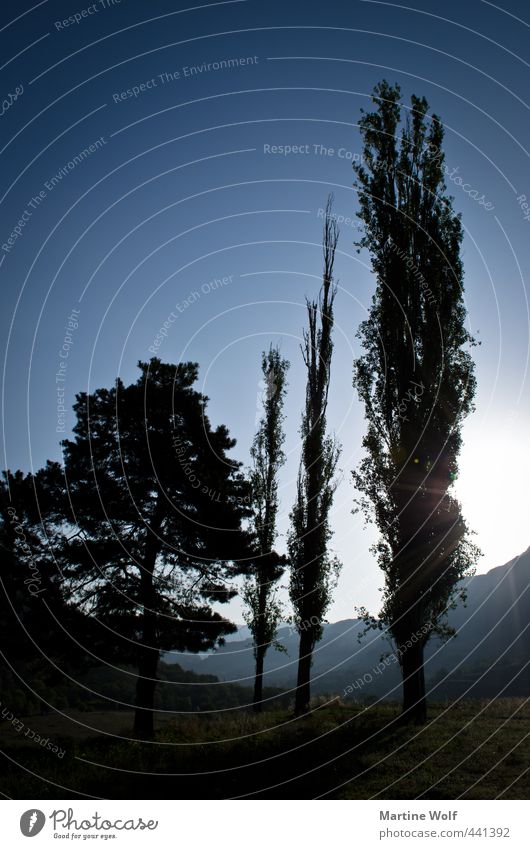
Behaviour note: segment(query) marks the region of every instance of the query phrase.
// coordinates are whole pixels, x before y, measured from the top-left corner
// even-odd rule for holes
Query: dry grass
[[[397,706],[388,704],[365,708],[334,704],[318,707],[309,716],[296,720],[286,711],[267,712],[260,716],[231,710],[220,715],[189,715],[166,722],[161,714],[156,743],[125,742],[116,735],[130,736],[132,718],[131,714],[81,714],[83,722],[108,732],[106,736],[83,735],[80,725],[59,723],[56,717],[32,717],[32,727],[58,737],[66,751],[63,761],[36,746],[7,740],[5,723],[1,731],[2,745],[9,760],[2,779],[2,792],[14,798],[56,798],[88,795],[104,798],[225,798],[248,796],[255,798],[445,798],[507,798],[526,799],[530,797],[530,706],[523,699],[505,699],[492,702],[468,702],[430,707],[428,724],[421,728],[399,726]]]

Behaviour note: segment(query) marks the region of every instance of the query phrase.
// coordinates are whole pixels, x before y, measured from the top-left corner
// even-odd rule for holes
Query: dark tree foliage
[[[107,640],[120,646],[123,662],[130,658],[138,667],[135,732],[142,739],[153,735],[153,703],[160,651],[202,651],[222,642],[222,637],[236,628],[211,607],[212,602],[227,602],[235,593],[229,579],[241,573],[250,550],[248,535],[240,525],[248,514],[249,489],[237,463],[226,455],[235,443],[223,425],[213,430],[206,414],[207,398],[192,388],[198,376],[197,364],[185,363],[174,366],[153,359],[148,363],[139,363],[139,381],[126,387],[119,378],[112,389],[99,389],[91,394],[81,393],[76,396],[74,441],[64,440],[64,469],[52,464],[41,475],[40,485],[50,493],[50,515],[63,529],[66,524],[79,532],[63,542],[69,565],[63,570],[72,598],[107,630]]]
[[[447,635],[445,613],[455,602],[459,583],[469,572],[479,551],[470,543],[467,525],[450,487],[457,474],[462,420],[471,410],[475,389],[474,366],[468,349],[474,342],[465,326],[466,314],[463,297],[463,270],[460,255],[462,228],[444,184],[443,127],[438,116],[429,117],[426,99],[412,96],[410,114],[402,121],[399,87],[383,81],[373,90],[374,111],[362,116],[359,127],[364,144],[363,161],[354,167],[365,234],[358,246],[369,249],[377,282],[370,312],[358,331],[365,353],[355,362],[354,383],[363,402],[367,418],[366,455],[353,477],[362,495],[361,506],[374,518],[382,537],[376,548],[386,583],[379,625],[387,627],[396,645],[402,669],[404,719],[422,724],[426,718],[423,650],[431,634]]]
[[[1,690],[7,698],[7,708],[20,714],[61,706],[56,695],[70,684],[70,679],[90,664],[91,659],[82,648],[83,643],[95,647],[98,639],[91,622],[73,605],[67,604],[63,595],[61,565],[53,553],[59,538],[42,520],[33,476],[19,471],[3,473],[0,483],[0,669]]]
[[[340,450],[334,438],[326,434],[326,417],[333,346],[332,338],[334,301],[337,289],[333,282],[333,269],[339,231],[332,213],[332,195],[327,202],[323,234],[323,253],[324,257],[323,282],[318,301],[307,300],[308,327],[304,332],[302,351],[307,373],[306,396],[301,428],[302,452],[297,484],[297,497],[291,513],[291,528],[288,543],[291,570],[290,597],[295,613],[294,621],[300,637],[299,658],[295,710],[298,715],[309,709],[312,656],[315,645],[322,635],[322,625],[340,565],[327,549],[330,538],[329,513],[336,487],[335,476]]]
[[[256,540],[257,554],[252,566],[252,574],[245,581],[243,595],[247,608],[245,618],[253,637],[256,668],[254,691],[254,709],[259,712],[262,708],[264,659],[268,648],[274,643],[278,626],[281,620],[282,608],[277,597],[275,586],[285,570],[285,560],[273,550],[277,532],[277,516],[279,507],[278,488],[278,473],[286,458],[282,449],[285,437],[283,429],[283,409],[286,390],[286,374],[289,364],[280,354],[279,349],[272,347],[262,355],[262,370],[264,387],[263,400],[263,413],[251,448],[252,466],[250,477],[252,496],[252,525]]]

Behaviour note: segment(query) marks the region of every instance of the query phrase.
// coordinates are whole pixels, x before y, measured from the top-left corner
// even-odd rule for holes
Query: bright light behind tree
[[[527,432],[515,416],[509,416],[503,421],[488,420],[487,424],[473,423],[464,431],[464,443],[460,460],[460,473],[455,485],[455,493],[462,503],[463,513],[472,529],[477,533],[475,540],[485,554],[479,565],[479,572],[504,564],[530,547],[530,532],[528,496],[530,477],[530,445]]]

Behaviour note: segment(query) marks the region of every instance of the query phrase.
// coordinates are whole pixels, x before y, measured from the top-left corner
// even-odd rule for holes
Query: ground
[[[132,740],[132,713],[70,713],[70,720],[55,715],[23,717],[24,729],[18,732],[7,720],[0,724],[0,745],[4,758],[0,790],[10,798],[233,798],[436,799],[530,799],[530,705],[521,698],[430,706],[426,727],[400,727],[398,705],[363,706],[334,703],[317,707],[306,717],[296,720],[287,710],[267,712],[259,716],[237,710],[207,715],[157,716],[155,742],[144,744]],[[59,747],[62,757],[29,738],[33,731]]]

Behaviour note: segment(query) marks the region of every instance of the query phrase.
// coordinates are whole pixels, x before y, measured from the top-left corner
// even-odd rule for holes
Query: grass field
[[[442,799],[528,799],[530,795],[530,704],[520,698],[430,706],[428,724],[422,728],[398,726],[399,707],[389,704],[367,707],[333,704],[316,708],[309,716],[296,720],[286,711],[268,712],[260,716],[234,711],[217,716],[193,715],[174,719],[158,716],[156,741],[148,744],[123,739],[131,736],[132,715],[124,713],[75,713],[71,721],[55,716],[22,718],[26,726],[61,746],[65,753],[61,759],[3,721],[0,727],[0,745],[3,753],[2,792],[10,798],[243,798]]]

